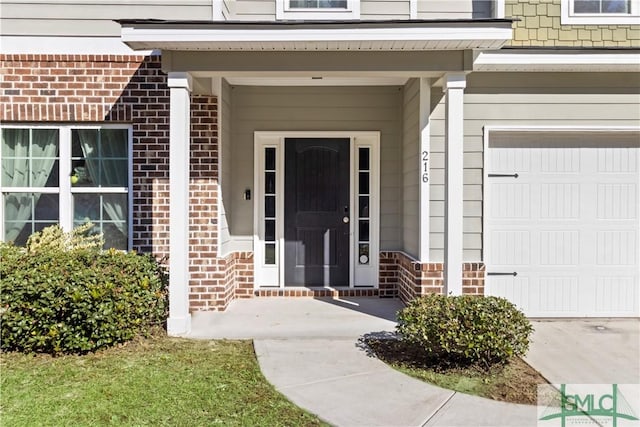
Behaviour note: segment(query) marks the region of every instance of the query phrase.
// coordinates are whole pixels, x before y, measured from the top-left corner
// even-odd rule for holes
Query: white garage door
[[[638,132],[616,133],[590,132],[579,135],[565,132],[494,132],[489,135],[485,180],[485,261],[487,265],[487,294],[507,297],[531,317],[640,316],[640,224],[640,140]]]

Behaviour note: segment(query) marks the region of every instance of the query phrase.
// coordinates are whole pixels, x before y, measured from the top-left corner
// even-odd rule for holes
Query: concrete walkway
[[[409,377],[392,369],[374,357],[370,357],[361,339],[367,334],[389,334],[395,329],[395,312],[402,307],[400,301],[376,298],[316,299],[256,298],[248,300],[234,301],[225,313],[203,312],[193,314],[191,337],[213,339],[254,339],[254,345],[260,366],[265,376],[277,389],[294,403],[336,426],[448,426],[536,426],[536,407],[502,403],[441,389]]]

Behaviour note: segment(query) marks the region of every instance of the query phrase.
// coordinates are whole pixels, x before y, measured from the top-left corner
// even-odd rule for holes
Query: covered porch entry
[[[308,288],[341,288],[353,295],[398,296],[405,300],[426,292],[462,293],[464,278],[480,273],[463,263],[463,97],[467,73],[473,70],[474,49],[498,48],[512,36],[509,20],[428,21],[228,23],[223,22],[121,21],[123,42],[136,49],[162,49],[162,69],[168,73],[171,91],[170,144],[170,333],[179,334],[190,331],[191,311],[224,310],[233,298],[260,295],[317,295]],[[316,223],[328,212],[332,208],[330,223]]]

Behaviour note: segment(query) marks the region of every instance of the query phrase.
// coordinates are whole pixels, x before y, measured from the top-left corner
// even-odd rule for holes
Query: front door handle
[[[349,222],[350,221],[348,216],[344,216],[343,219],[343,223],[348,224]]]

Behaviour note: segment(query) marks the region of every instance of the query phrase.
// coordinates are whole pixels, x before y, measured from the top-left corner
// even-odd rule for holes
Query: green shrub
[[[0,244],[0,349],[11,351],[57,353],[85,353],[126,341],[164,322],[167,312],[166,277],[158,263],[152,257],[113,250],[102,251],[93,246],[80,245],[72,250],[62,250],[55,244],[42,246],[31,251],[8,244]]]
[[[522,356],[527,352],[532,328],[527,318],[511,303],[503,298],[488,296],[484,297],[472,296],[450,296],[433,294],[412,301],[408,306],[399,311],[397,331],[404,342],[422,350],[426,358],[449,364],[480,364],[486,367],[498,363],[503,363],[513,356]]]

